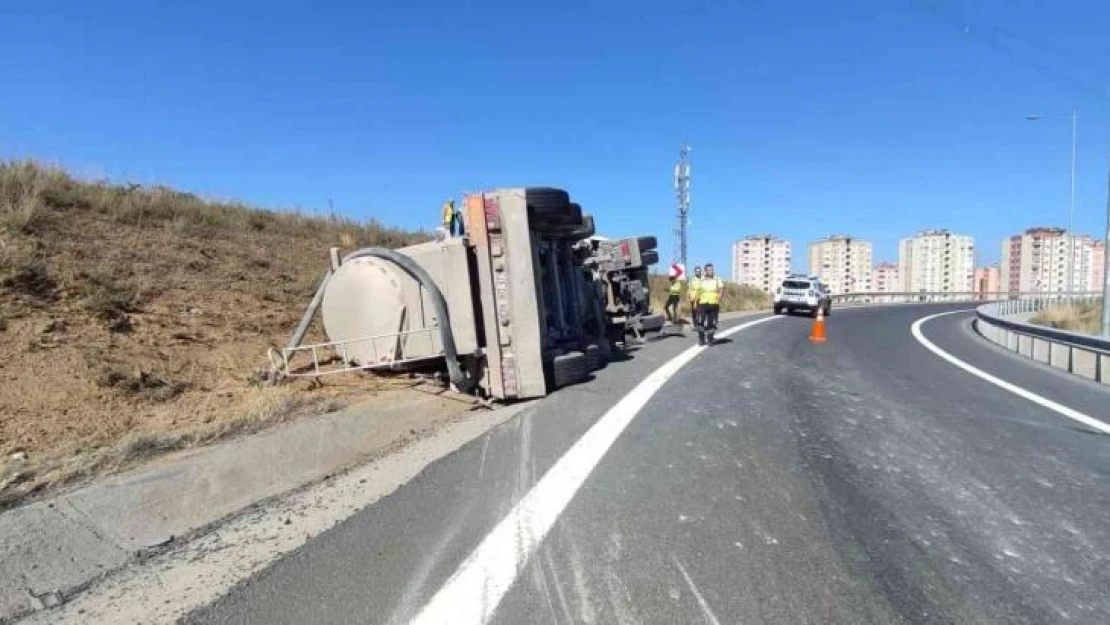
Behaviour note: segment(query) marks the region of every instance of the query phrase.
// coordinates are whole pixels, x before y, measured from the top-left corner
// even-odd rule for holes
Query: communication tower
[[[675,243],[673,255],[673,262],[680,263],[685,269],[687,261],[687,232],[689,221],[690,197],[690,168],[688,157],[691,148],[684,144],[680,151],[680,158],[674,169],[674,185],[677,202],[677,219],[674,232],[675,236]]]

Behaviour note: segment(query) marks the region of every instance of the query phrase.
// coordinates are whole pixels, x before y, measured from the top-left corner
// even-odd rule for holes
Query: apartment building
[[[901,239],[899,250],[899,273],[903,292],[971,292],[973,287],[975,264],[974,240],[971,236],[955,234],[947,230],[924,230],[912,236]]]
[[[791,271],[791,246],[789,242],[772,235],[751,235],[735,242],[732,247],[732,267],[731,280],[739,284],[751,286],[770,293]]]
[[[896,263],[888,262],[882,262],[875,267],[872,272],[871,290],[877,293],[891,293],[900,292],[902,287],[899,277],[899,268]]]
[[[827,284],[832,295],[855,292],[867,292],[871,290],[872,256],[872,243],[846,235],[834,235],[809,244],[809,274],[818,275],[822,283]]]
[[[1102,293],[1105,290],[1106,278],[1105,272],[1106,268],[1105,262],[1106,247],[1104,242],[1098,242],[1096,246],[1092,246],[1092,273],[1088,290]]]
[[[999,265],[995,264],[987,267],[980,267],[975,269],[973,285],[973,291],[976,295],[987,296],[1001,292],[1001,277]]]
[[[1090,291],[1101,292],[1104,286],[1105,252],[1105,246],[1103,242],[1087,235],[1077,236],[1075,241],[1076,275],[1074,285],[1074,291]]]
[[[1012,293],[1024,292],[1039,293],[1058,293],[1067,291],[1070,286],[1073,291],[1101,291],[1103,281],[1105,246],[1101,241],[1086,235],[1076,235],[1071,246],[1071,263],[1068,262],[1069,252],[1069,238],[1065,229],[1049,227],[1028,228],[1024,233],[1003,240],[1000,267],[1000,278],[1003,290]]]

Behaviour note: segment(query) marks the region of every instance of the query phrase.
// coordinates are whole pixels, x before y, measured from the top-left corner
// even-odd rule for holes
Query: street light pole
[[[1077,111],[1073,107],[1072,117],[1071,175],[1070,199],[1068,229],[1068,259],[1066,267],[1067,275],[1067,291],[1070,295],[1074,289],[1074,272],[1075,268],[1074,247],[1075,236],[1073,231],[1076,195],[1076,149],[1077,127]]]
[[[1107,189],[1106,212],[1107,212],[1106,229],[1103,252],[1104,253],[1103,302],[1101,332],[1103,337],[1110,338],[1110,160],[1108,160]]]
[[[1067,232],[1067,242],[1066,249],[1067,259],[1065,267],[1066,275],[1065,283],[1066,287],[1066,293],[1070,296],[1074,287],[1074,271],[1075,267],[1074,250],[1074,218],[1076,198],[1077,158],[1077,109],[1073,108],[1071,117],[1072,121],[1070,190],[1069,213]],[[1042,115],[1034,114],[1026,117],[1026,121],[1038,121],[1042,119]]]

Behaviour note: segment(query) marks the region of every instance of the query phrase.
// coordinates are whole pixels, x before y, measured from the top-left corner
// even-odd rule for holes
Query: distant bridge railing
[[[1078,305],[1089,304],[1101,304],[1101,295],[1085,293],[1067,297],[1047,297],[1041,294],[1021,299],[1011,299],[989,303],[978,307],[975,328],[980,335],[1002,347],[1023,356],[1085,378],[1110,385],[1110,339],[1030,323],[1029,319],[1046,308],[1066,304]]]

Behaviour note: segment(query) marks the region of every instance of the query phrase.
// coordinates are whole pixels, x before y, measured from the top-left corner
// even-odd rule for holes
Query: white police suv
[[[776,315],[784,312],[791,313],[796,310],[804,310],[816,318],[819,308],[827,318],[831,313],[831,298],[825,285],[821,284],[818,277],[801,274],[793,274],[786,277],[781,284],[775,291],[773,297],[773,308]]]

